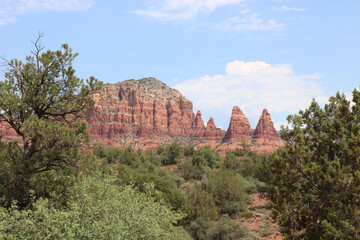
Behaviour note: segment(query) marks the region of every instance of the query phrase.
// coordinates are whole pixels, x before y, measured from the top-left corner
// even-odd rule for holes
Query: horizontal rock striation
[[[145,78],[138,80],[129,80],[113,84],[105,84],[103,88],[92,95],[95,104],[88,109],[87,126],[93,140],[117,147],[124,147],[131,145],[137,148],[152,149],[161,144],[169,143],[175,139],[180,140],[185,144],[204,145],[210,145],[220,151],[240,146],[240,142],[246,141],[246,143],[261,146],[268,145],[278,147],[282,144],[272,122],[270,115],[265,108],[258,122],[253,139],[250,135],[251,129],[247,118],[237,105],[233,108],[228,129],[225,131],[215,125],[214,120],[211,116],[205,127],[200,110],[194,115],[193,108],[193,103],[187,99],[178,91],[169,87],[162,82],[154,78]],[[0,122],[0,132],[4,140],[15,140],[20,138],[6,122]]]
[[[96,93],[92,96],[96,104],[89,110],[89,116],[88,127],[90,134],[106,138],[112,138],[116,135],[124,134],[129,131],[135,132],[137,136],[144,137],[153,134],[161,135],[162,134],[169,134],[172,136],[189,134],[194,121],[193,105],[191,101],[185,98],[176,90],[169,87],[162,82],[153,78],[148,78],[139,80],[130,80],[114,84],[108,84],[104,86],[102,90]]]

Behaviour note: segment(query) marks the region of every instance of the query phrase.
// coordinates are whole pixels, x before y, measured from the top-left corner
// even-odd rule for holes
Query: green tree
[[[282,129],[281,136],[286,145],[277,152],[272,165],[273,178],[271,190],[271,199],[273,203],[272,215],[280,224],[282,233],[289,239],[360,239],[360,201],[360,95],[359,91],[354,89],[352,103],[346,99],[345,95],[338,93],[329,99],[328,103],[322,109],[314,100],[308,109],[300,111],[298,115],[289,116],[288,121],[293,128]]]
[[[163,157],[162,161],[163,165],[169,165],[178,163],[183,155],[183,148],[179,142],[177,141],[173,141],[171,144],[166,146],[164,150],[163,150],[160,148],[157,149],[158,153],[161,152],[161,153],[163,156]]]
[[[34,43],[34,49],[31,55],[26,57],[25,62],[16,59],[10,60],[3,59],[6,67],[4,81],[0,81],[0,122],[15,131],[20,140],[0,143],[0,193],[8,204],[13,199],[17,199],[19,204],[24,206],[28,203],[32,188],[38,196],[48,196],[55,189],[52,180],[63,176],[67,179],[71,171],[83,156],[79,151],[80,145],[88,139],[85,124],[81,122],[85,115],[86,107],[92,104],[90,94],[101,86],[101,82],[97,81],[94,77],[90,77],[86,82],[76,77],[72,64],[78,53],[73,53],[67,44],[63,44],[59,50],[53,51],[49,50],[45,51],[41,43],[43,35],[39,34]],[[44,185],[40,186],[36,179],[49,179],[48,188],[44,190]],[[51,173],[55,174],[49,177]],[[42,188],[41,192],[38,187]]]

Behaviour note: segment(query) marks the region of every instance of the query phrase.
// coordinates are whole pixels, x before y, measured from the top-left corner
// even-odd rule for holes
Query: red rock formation
[[[271,119],[271,117],[267,110],[268,109],[264,109],[262,114],[259,120],[256,128],[254,134],[254,138],[264,138],[272,140],[280,140],[279,137],[279,136],[275,128]]]
[[[144,137],[153,134],[168,134],[175,136],[185,134],[189,134],[194,118],[193,107],[192,102],[185,98],[176,90],[169,87],[160,81],[152,78],[137,80],[130,80],[114,84],[108,84],[104,86],[102,90],[92,95],[96,105],[89,110],[88,130],[90,134],[105,138],[112,139],[118,135],[122,135],[130,131],[134,132],[138,137]]]
[[[16,132],[13,128],[12,129],[8,123],[4,121],[5,122],[0,122],[0,135],[2,135],[2,139],[5,140],[20,140],[21,138]]]
[[[197,137],[203,137],[205,133],[205,125],[203,120],[202,119],[201,112],[199,111],[197,111],[194,121],[192,125],[192,130],[191,135]]]
[[[228,129],[226,133],[225,139],[228,140],[245,137],[245,136],[249,136],[251,130],[249,122],[247,118],[242,112],[238,106],[234,106],[233,108],[231,117]]]
[[[202,119],[202,115],[199,109],[196,114],[195,119],[193,124],[193,128],[197,130],[199,130],[205,128],[205,125],[203,120]]]
[[[204,135],[205,139],[212,140],[222,139],[224,137],[225,133],[225,131],[220,128],[217,128],[212,117],[210,117],[209,122],[208,120]]]
[[[208,145],[220,151],[235,149],[240,146],[238,138],[244,139],[254,147],[261,146],[263,149],[253,148],[257,151],[272,150],[282,145],[277,133],[273,126],[270,116],[265,109],[255,130],[256,144],[253,144],[253,140],[250,136],[250,125],[248,120],[238,107],[234,107],[227,132],[215,126],[213,117],[209,119],[206,128],[200,111],[194,116],[192,102],[184,97],[176,90],[169,87],[160,81],[152,78],[138,80],[130,80],[114,84],[107,84],[99,91],[92,95],[95,105],[88,110],[88,130],[94,142],[98,142],[115,147],[125,147],[130,145],[135,148],[154,149],[159,145],[172,143],[174,136],[183,144],[193,144],[197,146],[204,146]],[[20,138],[6,123],[2,122],[0,126],[0,135],[4,135],[3,140],[14,140]],[[224,138],[229,141],[224,142]]]

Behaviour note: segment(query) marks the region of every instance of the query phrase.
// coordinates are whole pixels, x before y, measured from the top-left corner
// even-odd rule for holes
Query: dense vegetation
[[[182,212],[185,216],[177,223],[186,228],[194,239],[239,239],[250,235],[245,228],[242,228],[240,223],[231,218],[247,211],[247,204],[251,203],[248,193],[263,192],[267,190],[267,183],[260,180],[255,174],[265,169],[264,164],[258,164],[259,159],[268,159],[265,155],[259,155],[249,150],[239,149],[227,153],[226,158],[221,156],[209,147],[195,149],[191,146],[183,147],[176,141],[169,145],[159,147],[154,151],[133,150],[130,146],[125,149],[108,148],[102,145],[97,145],[94,149],[94,153],[101,161],[100,171],[107,174],[113,170],[117,172],[117,184],[124,186],[131,184],[144,193],[150,193],[156,201],[161,202],[173,210]],[[176,161],[163,161],[169,156],[178,156]],[[224,235],[219,238],[216,231],[220,231]],[[149,191],[146,184],[150,184],[154,187]],[[270,165],[268,165],[266,172],[270,172]],[[168,166],[169,162],[177,164]],[[235,156],[228,160],[229,155]],[[222,158],[226,163],[221,163]]]
[[[100,144],[93,146],[87,145],[89,140],[84,120],[86,107],[93,103],[89,95],[101,86],[101,82],[92,77],[85,82],[76,77],[72,64],[76,56],[65,43],[58,51],[45,51],[41,44],[42,34],[34,43],[35,50],[24,61],[3,59],[6,65],[5,80],[0,82],[0,121],[7,123],[18,136],[17,140],[0,140],[0,239],[204,239],[238,239],[250,236],[246,229],[233,218],[246,211],[246,207],[250,200],[248,192],[266,191],[267,182],[261,182],[258,173],[261,169],[252,169],[262,166],[256,159],[266,158],[257,155],[244,147],[228,153],[224,164],[224,157],[209,147],[196,149],[192,146],[183,147],[176,141],[169,145],[159,147],[153,151],[134,150],[130,147],[123,149],[109,148]],[[86,145],[94,150],[88,154],[84,154],[80,149]]]
[[[272,169],[274,174],[271,190],[271,198],[274,204],[272,213],[279,223],[282,231],[289,239],[360,239],[360,152],[360,92],[354,89],[352,102],[348,101],[345,95],[339,93],[329,99],[329,103],[322,108],[314,101],[308,109],[300,111],[298,115],[289,116],[288,120],[292,128],[283,129],[281,135],[286,143],[285,147],[279,150],[273,161]]]

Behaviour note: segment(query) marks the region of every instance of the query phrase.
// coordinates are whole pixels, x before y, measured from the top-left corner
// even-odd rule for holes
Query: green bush
[[[253,212],[244,212],[240,214],[240,217],[247,219],[249,219],[253,217]]]
[[[210,146],[206,146],[204,147],[203,147],[194,152],[193,157],[193,165],[196,165],[200,167],[205,166],[207,166],[211,168],[218,168],[221,166],[220,157],[219,153],[212,149],[211,148]]]
[[[193,238],[195,240],[208,240],[208,230],[212,227],[212,223],[210,220],[202,218],[198,218],[194,220],[186,227],[186,229],[190,234]]]
[[[208,229],[207,234],[207,239],[210,240],[227,240],[244,239],[247,235],[247,229],[240,224],[242,223],[236,222],[238,221],[232,219],[227,215],[222,215],[218,221],[210,228]]]
[[[183,163],[179,164],[177,171],[180,177],[184,178],[186,180],[190,180],[192,179],[199,180],[204,176],[202,175],[207,175],[211,170],[210,168],[206,166],[202,166],[194,165],[192,160],[187,160],[189,161],[184,161]]]
[[[201,186],[196,184],[192,187],[186,192],[187,200],[186,208],[185,212],[187,215],[186,219],[188,220],[186,221],[197,219],[195,218],[213,219],[217,218],[218,214],[218,208],[216,205],[213,197],[212,194],[203,189]]]
[[[153,192],[151,192],[152,196],[158,201],[166,203],[171,209],[176,210],[182,210],[185,206],[186,201],[184,196],[177,187],[177,185],[168,178],[164,177],[151,173],[146,173],[144,174],[138,173],[131,176],[131,178],[126,179],[125,182],[127,184],[133,183],[141,192],[145,192],[149,190],[146,186],[149,184],[153,184]]]
[[[141,193],[129,186],[121,187],[113,184],[114,179],[108,178],[85,176],[80,184],[74,191],[73,197],[68,203],[68,208],[60,209],[54,207],[49,200],[41,199],[35,202],[32,209],[19,210],[14,204],[11,209],[0,208],[0,239],[135,239],[191,239],[184,232],[182,228],[173,226],[178,220],[182,218],[182,215],[170,211],[165,205],[155,202],[153,198],[147,194]]]
[[[210,177],[206,185],[208,191],[213,194],[215,201],[217,205],[220,209],[220,213],[226,213],[230,215],[245,210],[246,206],[250,201],[250,199],[246,192],[244,187],[240,180],[236,177],[234,172],[227,170],[222,170],[210,176]]]

